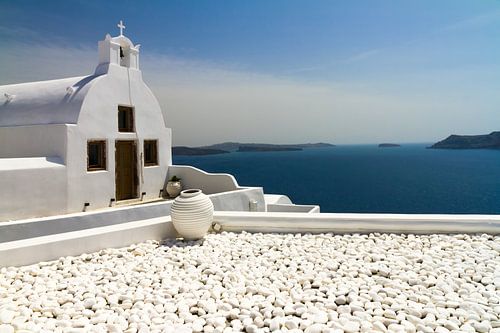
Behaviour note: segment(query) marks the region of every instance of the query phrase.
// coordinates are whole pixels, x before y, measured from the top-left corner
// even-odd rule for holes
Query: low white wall
[[[433,233],[479,233],[500,234],[500,216],[492,215],[408,215],[386,214],[325,214],[246,212],[227,212],[217,211],[214,215],[214,222],[219,223],[224,231],[240,232],[245,231],[251,232],[316,233],[322,232],[341,233],[370,233],[375,232],[428,234]],[[177,237],[169,216],[161,217],[123,223],[102,227],[48,235],[32,238],[0,243],[0,266],[18,266],[56,259],[63,256],[71,256],[98,251],[104,248],[121,247],[151,239],[158,240]]]
[[[264,196],[266,204],[292,204],[292,202],[289,198],[288,196],[279,194],[264,194]]]
[[[256,187],[257,188],[245,188],[228,192],[219,193],[210,195],[209,196],[213,203],[215,211],[239,211],[248,212],[250,209],[250,202],[256,202],[256,211],[264,212],[266,208],[264,199],[263,190],[264,189]]]
[[[39,158],[0,159],[0,221],[8,221],[14,218],[19,219],[37,216],[43,216],[66,213],[67,200],[66,173],[66,167],[62,164],[62,160],[57,157]]]
[[[0,222],[0,243],[63,233],[108,226],[149,219],[168,216],[170,215],[170,210],[173,200],[120,207],[113,207],[95,211],[84,212],[54,216],[6,222]],[[265,207],[261,188],[250,188],[234,191],[210,195],[209,196],[213,203],[215,211],[248,211],[250,200],[256,200],[259,209],[263,211]]]
[[[300,213],[320,213],[320,207],[317,205],[305,205],[283,204],[267,204],[266,207],[267,207],[266,211],[269,212],[279,212]]]
[[[182,179],[181,182],[184,189],[194,188],[201,189],[206,194],[212,194],[241,189],[233,175],[219,173],[221,174],[208,173],[192,166],[172,165],[168,169],[168,180],[174,175]]]
[[[159,240],[176,237],[177,234],[170,220],[170,217],[157,218],[103,227],[58,234],[39,237],[4,243],[0,243],[0,266],[18,266],[31,264],[43,261],[55,260],[60,257],[67,256],[75,256],[84,253],[94,252],[106,248],[121,247],[151,239]]]
[[[412,233],[419,234],[442,233],[479,233],[500,234],[500,215],[448,215],[404,214],[344,214],[324,213],[320,214],[300,213],[266,213],[256,212],[252,213],[236,212],[217,212],[214,217],[214,221],[220,224],[223,231],[232,231],[237,232],[246,231],[250,232],[317,233],[325,232],[340,233]]]
[[[114,207],[97,211],[93,211],[69,214],[7,222],[0,222],[0,243],[8,242],[57,234],[102,227],[155,218],[169,216],[172,201],[165,201],[140,205],[120,207]]]

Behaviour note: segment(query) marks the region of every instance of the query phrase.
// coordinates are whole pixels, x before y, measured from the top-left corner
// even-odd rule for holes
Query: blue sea
[[[408,144],[397,148],[379,148],[375,145],[351,145],[283,152],[235,152],[227,154],[206,156],[174,156],[174,164],[192,165],[208,172],[219,172],[233,174],[240,185],[255,186],[263,186],[265,193],[286,194],[296,204],[320,204],[322,212],[425,213],[478,214],[500,214],[500,150],[445,150],[425,149],[430,144]]]

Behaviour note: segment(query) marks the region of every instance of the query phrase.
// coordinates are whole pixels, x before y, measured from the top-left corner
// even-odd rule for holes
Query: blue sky
[[[0,0],[0,84],[48,79],[92,73],[97,55],[96,44],[107,33],[118,34],[116,23],[122,18],[126,26],[125,34],[141,46],[141,63],[145,79],[158,97],[174,133],[174,143],[192,145],[229,140],[282,142],[325,141],[339,143],[435,141],[452,133],[483,133],[499,129],[500,107],[500,1],[451,1],[125,1],[52,1]]]

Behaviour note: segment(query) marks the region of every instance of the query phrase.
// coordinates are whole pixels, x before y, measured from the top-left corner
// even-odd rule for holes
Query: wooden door
[[[116,199],[119,200],[133,199],[138,197],[137,184],[137,169],[136,146],[135,141],[116,141],[115,146],[115,157],[116,165],[115,163],[116,183]]]

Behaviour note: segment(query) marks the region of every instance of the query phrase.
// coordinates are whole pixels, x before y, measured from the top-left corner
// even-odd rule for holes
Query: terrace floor
[[[124,248],[112,249],[21,267],[5,267],[0,269],[0,332],[90,332],[388,332],[500,332],[500,236],[482,235],[419,235],[373,234],[365,235],[224,233],[210,234],[202,241],[168,240],[164,242],[149,241]]]

